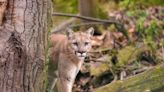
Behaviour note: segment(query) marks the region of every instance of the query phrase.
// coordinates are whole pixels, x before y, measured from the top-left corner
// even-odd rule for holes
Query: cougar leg
[[[57,83],[58,75],[58,71],[53,72],[55,73],[55,76],[51,85],[50,90],[53,90],[55,87]]]
[[[50,89],[53,90],[56,84],[57,80],[57,78],[54,78]]]

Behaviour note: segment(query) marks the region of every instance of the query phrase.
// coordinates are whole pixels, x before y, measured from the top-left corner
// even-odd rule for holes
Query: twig
[[[79,15],[70,14],[62,13],[58,13],[56,12],[51,15],[53,16],[61,16],[72,17],[79,18],[85,20],[97,22],[101,22],[109,24],[117,24],[122,25],[122,24],[114,20],[110,20],[98,19],[96,18],[83,16]]]
[[[51,33],[55,33],[65,29],[66,27],[73,23],[76,19],[77,18],[72,18],[70,19],[66,21],[65,21],[59,25],[53,28],[53,31],[52,29]]]
[[[147,70],[149,70],[153,68],[151,67],[143,67],[139,69],[133,71],[133,75],[143,72]]]
[[[71,28],[75,28],[80,26],[93,25],[98,25],[103,24],[105,23],[94,22],[84,23],[76,24],[72,24],[76,19],[77,18],[72,18],[68,20],[63,23],[62,23],[55,27],[53,29],[51,32],[52,33],[56,33],[62,30],[63,30],[67,27]]]
[[[90,23],[85,23],[77,24],[73,24],[68,27],[72,28],[81,26],[92,25],[98,25],[103,24],[105,23],[93,22],[88,22]]]

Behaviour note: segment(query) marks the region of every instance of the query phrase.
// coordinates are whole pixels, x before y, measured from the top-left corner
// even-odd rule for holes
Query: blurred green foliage
[[[124,8],[133,9],[139,8],[143,7],[141,8],[152,6],[164,6],[163,0],[118,0],[120,1],[119,6],[121,8],[126,9]]]
[[[133,10],[130,12],[134,14],[137,12],[131,12],[134,11],[138,10],[138,8],[143,8],[151,6],[164,6],[163,0],[95,0],[96,4],[96,7],[93,9],[97,12],[96,13],[95,17],[100,18],[108,18],[107,13],[108,15],[109,9],[117,9],[126,10],[124,9]],[[54,7],[54,11],[59,12],[70,13],[74,13],[72,14],[78,13],[78,0],[52,0]]]
[[[70,13],[74,13],[72,14],[77,13],[78,13],[78,0],[70,0],[72,1],[68,0],[52,0],[54,7],[54,11],[59,12]],[[98,0],[95,0],[96,4],[96,8],[93,9],[97,12],[96,13],[95,17],[103,18],[107,18],[107,15],[105,11],[102,11],[104,10],[100,7],[103,5],[99,3]]]
[[[71,13],[77,13],[78,11],[78,0],[52,0],[54,7],[54,11],[60,12]]]

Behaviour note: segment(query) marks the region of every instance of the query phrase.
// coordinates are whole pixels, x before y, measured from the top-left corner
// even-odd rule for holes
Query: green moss
[[[99,89],[96,89],[95,92],[119,92],[119,89],[117,89],[121,87],[121,81],[117,81],[114,83],[112,83],[108,85],[106,85]],[[111,87],[108,87],[109,86]],[[115,91],[112,91],[113,90]]]
[[[125,65],[129,60],[129,59],[134,58],[134,53],[135,55],[136,48],[132,46],[128,46],[119,51],[117,56],[118,58],[119,63],[117,63],[121,66]]]
[[[72,13],[77,13],[78,12],[78,8],[77,4],[78,6],[77,0],[68,1],[66,0],[52,0],[52,1],[54,5],[54,10],[57,11],[61,11],[59,12],[63,11],[61,12]]]
[[[96,66],[92,66],[90,69],[90,71],[91,75],[98,76],[104,72],[108,70],[109,70],[109,65],[104,63],[100,63],[100,64]]]
[[[150,50],[150,48],[146,45],[142,44],[141,46],[137,46],[133,45],[127,46],[120,50],[117,55],[118,61],[117,66],[124,66],[130,63],[135,61],[135,59],[136,61],[141,52],[148,50]]]

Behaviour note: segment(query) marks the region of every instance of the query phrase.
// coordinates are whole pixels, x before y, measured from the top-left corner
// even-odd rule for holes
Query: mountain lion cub
[[[77,74],[83,63],[86,56],[87,56],[87,52],[91,49],[91,38],[94,32],[94,30],[93,28],[89,28],[86,32],[74,32],[70,29],[67,30],[67,34],[66,36],[61,34],[52,34],[50,38],[50,40],[53,46],[51,50],[52,51],[51,55],[53,63],[54,62],[59,64],[56,65],[58,65],[57,69],[58,71],[57,88],[58,92],[72,92],[72,87]]]

